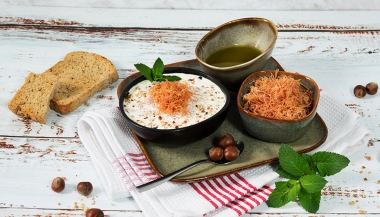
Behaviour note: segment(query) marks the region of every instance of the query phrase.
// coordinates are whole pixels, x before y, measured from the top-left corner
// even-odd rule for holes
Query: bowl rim
[[[252,117],[264,120],[271,121],[284,122],[288,123],[301,122],[310,118],[310,117],[315,115],[319,103],[320,95],[320,91],[319,87],[315,81],[311,78],[305,75],[297,73],[291,72],[281,71],[277,71],[277,73],[283,75],[287,75],[298,78],[302,80],[306,80],[310,81],[315,88],[315,93],[316,97],[312,100],[314,101],[315,99],[314,106],[312,109],[308,114],[308,115],[300,119],[294,120],[283,120],[265,117],[253,114],[253,113],[246,110],[242,107],[242,99],[243,94],[242,92],[244,88],[252,77],[259,75],[257,74],[262,74],[262,76],[268,75],[272,73],[276,72],[276,70],[262,70],[253,73],[246,77],[246,78],[241,85],[238,92],[237,97],[237,104],[239,111],[244,113],[249,116]]]
[[[195,55],[197,60],[202,64],[212,69],[219,70],[227,70],[244,67],[250,64],[268,53],[274,46],[276,42],[278,35],[278,30],[275,24],[270,20],[265,18],[257,17],[248,17],[244,18],[241,18],[229,21],[220,25],[216,27],[211,30],[199,40],[196,46],[195,51]],[[207,63],[199,57],[198,52],[197,52],[200,48],[201,43],[206,40],[209,36],[214,34],[222,28],[226,26],[232,25],[236,23],[244,22],[247,21],[261,21],[266,23],[270,25],[274,31],[274,37],[271,43],[265,51],[255,58],[246,62],[237,65],[226,67],[219,67],[211,65]]]
[[[191,71],[191,73],[184,73],[187,74],[192,74],[199,75],[210,80],[220,88],[225,95],[226,101],[222,108],[218,112],[212,116],[202,121],[195,124],[184,127],[177,128],[173,129],[160,129],[147,127],[137,123],[128,117],[123,108],[123,103],[126,95],[130,88],[134,86],[134,82],[138,80],[142,80],[138,82],[140,82],[147,79],[143,75],[135,76],[131,82],[125,86],[120,95],[119,100],[119,107],[122,114],[124,118],[126,118],[128,122],[136,127],[158,133],[173,133],[183,131],[197,126],[202,124],[206,122],[210,122],[211,121],[220,115],[228,109],[231,99],[230,95],[228,91],[220,81],[202,71],[195,69],[184,67],[165,67],[163,74],[168,74],[177,73],[176,70],[180,69],[184,70]],[[168,73],[166,70],[172,71]]]

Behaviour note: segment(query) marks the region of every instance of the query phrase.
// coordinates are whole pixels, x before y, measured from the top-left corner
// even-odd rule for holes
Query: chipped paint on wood
[[[27,6],[5,6],[0,12],[0,23],[23,24],[25,19],[35,22],[56,23],[60,24],[62,22],[69,25],[73,23],[79,26],[96,27],[126,27],[149,28],[193,29],[210,29],[228,21],[244,17],[252,17],[252,11],[248,10],[181,10],[152,10],[109,8],[75,8],[61,7],[57,8],[49,7]],[[378,29],[378,22],[373,18],[378,16],[376,11],[355,11],[354,13],[345,11],[269,11],[254,11],[254,16],[267,18],[271,20],[281,28],[288,28],[304,30],[309,28],[317,30],[334,29],[368,29],[366,30]],[[162,16],[163,13],[168,16]]]
[[[275,26],[281,30],[295,30],[293,29],[300,30],[328,30],[332,31],[341,30],[354,30],[352,29],[359,30],[365,30],[368,28],[365,26],[345,26],[325,25],[314,25],[297,23],[287,24],[280,23]]]
[[[140,62],[152,64],[159,55],[166,64],[195,58],[194,51],[197,42],[213,27],[225,21],[244,16],[252,16],[251,11],[188,11],[184,11],[178,16],[179,11],[165,11],[169,16],[156,16],[163,14],[154,10],[143,17],[137,15],[142,11],[89,9],[65,8],[42,12],[31,7],[10,8],[0,9],[0,60],[0,84],[2,92],[0,112],[4,124],[0,124],[0,212],[5,216],[83,216],[83,207],[96,206],[106,210],[108,216],[144,216],[134,200],[126,198],[111,202],[103,189],[88,152],[84,148],[77,133],[77,121],[85,112],[118,105],[116,87],[124,78],[135,71],[133,64]],[[373,132],[373,137],[368,144],[350,156],[351,164],[341,173],[330,178],[328,185],[323,191],[321,206],[321,214],[310,215],[306,214],[279,212],[278,209],[269,209],[263,205],[242,216],[279,217],[325,217],[351,216],[364,213],[368,216],[377,216],[380,210],[377,202],[380,198],[379,185],[380,172],[377,167],[380,161],[379,149],[380,141],[380,106],[379,95],[359,99],[354,96],[352,92],[354,86],[379,79],[380,54],[378,45],[380,44],[380,28],[377,21],[371,22],[366,16],[380,18],[378,13],[347,12],[339,12],[335,14],[336,20],[330,19],[332,13],[306,13],[282,12],[260,12],[256,14],[266,16],[274,21],[280,30],[273,56],[287,71],[294,71],[305,74],[315,79],[322,89],[361,116],[364,125]],[[98,53],[107,57],[114,63],[120,76],[119,80],[94,96],[72,113],[63,115],[50,111],[46,125],[17,117],[6,106],[30,71],[42,72],[63,58],[66,53],[75,50],[84,50]],[[79,197],[75,190],[75,184],[84,180],[92,182],[95,187],[94,194],[87,198]],[[68,187],[63,194],[56,194],[50,190],[51,179],[58,176],[65,177]],[[358,16],[344,19],[350,13]],[[100,15],[95,17],[90,15],[95,11]],[[142,19],[130,19],[137,16]]]
[[[0,19],[3,19],[8,21],[6,22],[10,24],[14,23],[18,25],[43,25],[62,26],[81,26],[84,24],[74,21],[69,21],[61,19],[51,19],[47,20],[39,19],[31,19],[19,17],[1,17],[0,15]]]
[[[139,62],[152,63],[157,56],[164,57],[165,64],[194,58],[194,49],[198,40],[204,35],[205,31],[159,30],[136,29],[132,31],[108,28],[66,28],[60,27],[36,29],[35,27],[6,28],[0,27],[0,33],[3,44],[0,52],[3,62],[0,75],[8,81],[3,85],[4,94],[3,99],[5,104],[9,101],[30,71],[42,72],[63,58],[65,54],[71,51],[85,49],[89,51],[95,51],[111,59],[115,64],[120,76],[119,81],[113,84],[85,103],[75,113],[76,118],[67,121],[66,116],[51,111],[48,117],[49,125],[43,125],[12,115],[6,107],[0,108],[0,112],[9,114],[4,118],[12,125],[10,135],[38,136],[55,135],[61,137],[77,137],[76,128],[76,120],[88,109],[95,109],[99,107],[117,105],[117,98],[115,89],[121,80],[135,71],[133,64]],[[361,114],[364,118],[369,119],[377,116],[376,111],[369,108],[370,104],[362,104],[363,100],[359,101],[352,97],[352,87],[357,83],[347,83],[352,81],[365,82],[377,79],[377,67],[380,63],[378,56],[379,50],[376,46],[380,43],[380,38],[370,34],[350,34],[338,35],[333,32],[280,32],[273,55],[285,69],[292,71],[296,70],[312,77],[320,83],[323,89],[338,98],[342,95],[351,95],[345,103],[357,102],[364,107]],[[355,67],[366,66],[365,78],[355,71]],[[379,124],[370,120],[372,130],[378,128]],[[9,128],[3,124],[0,128],[0,132]],[[17,60],[19,64],[13,64],[13,60]],[[19,50],[13,48],[20,45]],[[343,85],[336,89],[337,84]],[[328,72],[336,69],[335,73]],[[353,77],[346,77],[347,73]]]

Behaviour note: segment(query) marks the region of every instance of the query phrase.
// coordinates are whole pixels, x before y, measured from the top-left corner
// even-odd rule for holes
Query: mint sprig
[[[160,82],[168,80],[169,81],[176,81],[181,80],[181,78],[177,76],[165,76],[163,75],[164,69],[164,65],[163,61],[159,58],[157,58],[152,68],[151,68],[144,64],[140,63],[134,64],[135,68],[148,80],[151,82],[155,81]]]
[[[290,146],[283,144],[279,150],[279,166],[276,171],[280,176],[289,179],[288,181],[280,181],[275,183],[275,188],[269,197],[267,203],[269,207],[278,208],[283,206],[290,202],[298,202],[304,209],[310,213],[316,213],[319,208],[322,190],[328,182],[324,177],[333,175],[339,172],[346,167],[347,167],[350,161],[347,157],[336,153],[323,151],[317,152],[312,155],[303,154],[299,154],[293,150]]]

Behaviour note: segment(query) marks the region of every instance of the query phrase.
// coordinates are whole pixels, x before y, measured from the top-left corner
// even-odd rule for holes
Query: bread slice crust
[[[19,116],[46,124],[46,118],[50,110],[49,103],[59,86],[58,77],[54,75],[44,74],[36,74],[32,72],[25,78],[25,81],[21,88],[18,90],[10,102],[9,101],[8,107],[12,112]]]
[[[59,87],[54,94],[52,99],[50,101],[50,108],[62,114],[66,114],[73,111],[92,97],[96,93],[106,88],[110,84],[118,80],[119,77],[116,69],[112,62],[103,56],[93,53],[81,51],[75,51],[67,54],[64,59],[58,62],[53,66],[44,72],[43,74],[48,74],[58,76]]]

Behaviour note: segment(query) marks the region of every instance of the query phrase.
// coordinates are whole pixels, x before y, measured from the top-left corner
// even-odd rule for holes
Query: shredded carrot
[[[192,92],[190,92],[188,85],[184,83],[177,81],[168,82],[170,81],[165,81],[153,85],[149,90],[149,93],[154,103],[156,104],[159,111],[171,115],[177,113],[184,115],[188,114],[188,110],[187,108],[190,100],[192,96]]]
[[[253,82],[249,92],[243,96],[244,109],[251,112],[256,115],[269,118],[283,120],[294,120],[301,119],[306,116],[307,116],[310,111],[312,100],[312,91],[306,88],[301,86],[301,82],[289,76],[283,75],[277,76],[277,73],[270,76],[262,77]]]

